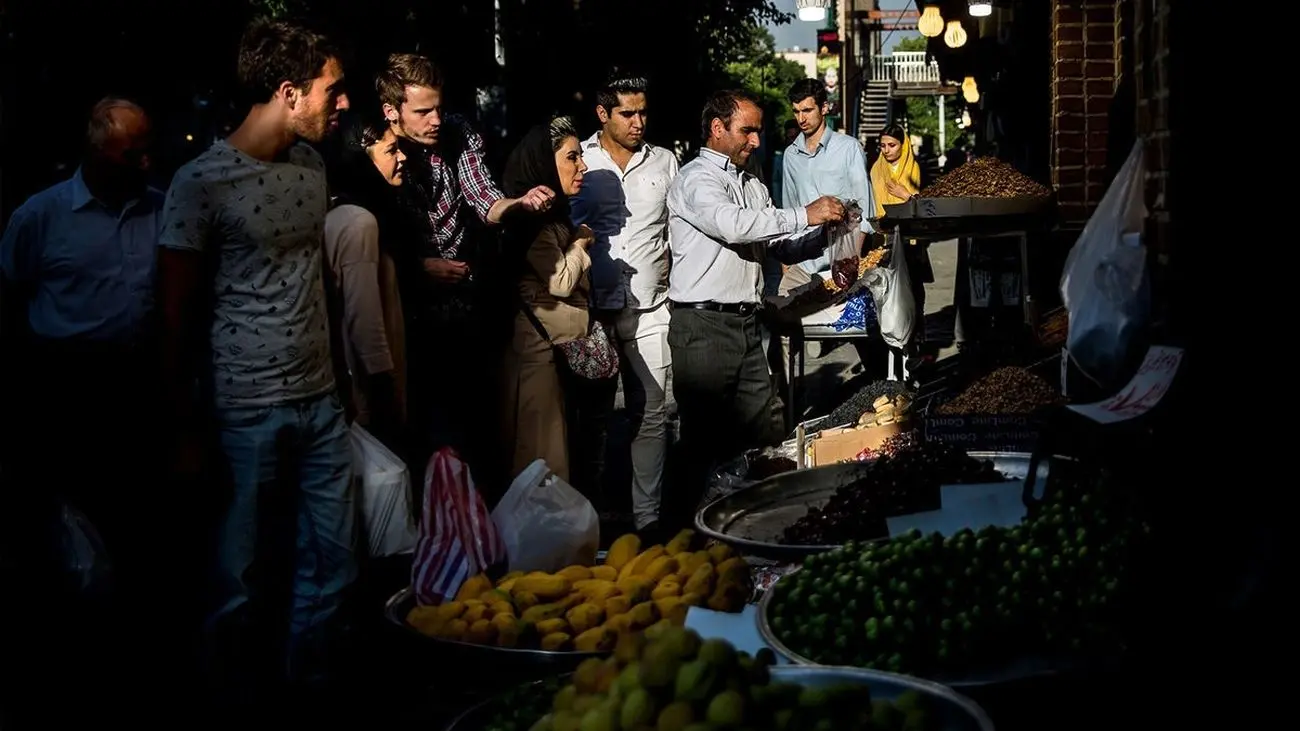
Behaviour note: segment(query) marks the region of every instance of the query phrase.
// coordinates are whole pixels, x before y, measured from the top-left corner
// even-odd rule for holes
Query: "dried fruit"
[[[1026,414],[1058,402],[1061,397],[1045,380],[1025,369],[1016,367],[1003,367],[978,380],[955,398],[938,407],[937,412],[942,415],[981,414],[987,415],[1008,414]]]
[[[921,192],[921,198],[1037,198],[1051,196],[1051,190],[1018,171],[1009,164],[994,157],[977,157],[940,178]]]

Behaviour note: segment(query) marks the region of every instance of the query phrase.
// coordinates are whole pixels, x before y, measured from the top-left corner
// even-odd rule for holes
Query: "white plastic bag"
[[[1145,164],[1143,146],[1139,140],[1069,253],[1060,286],[1069,321],[1066,347],[1070,358],[1086,376],[1100,384],[1106,384],[1116,378],[1127,360],[1135,335],[1147,324],[1150,308],[1145,249],[1141,237],[1147,211],[1144,200]]]
[[[60,537],[63,559],[63,567],[70,587],[77,595],[85,597],[102,596],[108,593],[112,584],[112,564],[98,532],[85,515],[75,508],[65,503],[61,508]]]
[[[350,432],[354,463],[354,476],[359,484],[358,495],[365,527],[368,553],[372,558],[412,553],[416,545],[417,533],[412,502],[410,475],[407,466],[382,443],[359,424],[353,421]]]
[[[554,475],[544,460],[537,459],[519,474],[492,513],[492,520],[506,545],[510,571],[556,571],[570,565],[593,565],[600,540],[598,515],[589,501],[574,488]]]
[[[864,283],[870,292],[876,307],[882,338],[890,347],[905,349],[913,337],[916,307],[907,265],[904,246],[899,232],[896,228],[890,235],[892,249],[887,266],[871,268],[863,276]]]

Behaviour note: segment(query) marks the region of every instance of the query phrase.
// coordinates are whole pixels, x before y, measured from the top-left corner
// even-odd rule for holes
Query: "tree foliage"
[[[793,84],[807,77],[805,69],[802,65],[776,54],[774,39],[768,30],[755,24],[750,26],[751,37],[737,59],[726,65],[726,70],[736,86],[744,89],[758,97],[764,110],[765,126],[769,132],[779,131],[792,114],[786,94]]]

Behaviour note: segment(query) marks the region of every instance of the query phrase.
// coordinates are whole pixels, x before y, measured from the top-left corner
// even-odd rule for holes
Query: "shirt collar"
[[[93,195],[84,181],[83,168],[79,166],[70,181],[70,203],[73,211],[82,211],[93,203],[98,204],[106,210],[112,210]],[[124,215],[129,212],[137,210],[149,210],[143,206],[156,206],[154,188],[146,187],[138,197],[125,201],[118,215]]]
[[[82,168],[79,166],[71,180],[71,203],[73,211],[79,211],[85,208],[96,200],[93,195],[89,190],[84,180]]]
[[[735,166],[732,162],[729,157],[721,153],[706,146],[701,148],[700,157],[718,167],[728,173],[735,175],[742,173],[743,171]]]
[[[791,144],[795,149],[807,156],[815,156],[816,153],[827,148],[831,137],[837,133],[827,125],[814,152],[808,152],[806,144],[806,135],[801,132],[798,138]]]
[[[608,156],[608,152],[604,150],[600,143],[600,138],[601,132],[598,130],[589,137],[582,145],[584,150],[589,150],[598,149]],[[640,156],[648,158],[655,152],[655,147],[648,142],[643,141],[641,145],[633,154],[633,158]]]

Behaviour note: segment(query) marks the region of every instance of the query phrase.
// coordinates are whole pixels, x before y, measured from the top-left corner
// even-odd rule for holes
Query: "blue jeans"
[[[351,440],[338,395],[333,393],[302,401],[261,408],[218,409],[217,416],[221,446],[229,466],[233,484],[233,496],[221,526],[218,550],[218,606],[212,624],[222,623],[233,617],[235,627],[247,627],[250,600],[275,605],[292,570],[290,623],[287,643],[290,677],[313,673],[310,667],[329,642],[322,627],[340,606],[345,592],[357,577]],[[263,616],[282,617],[285,607],[269,606]],[[272,569],[284,565],[284,575],[277,575]]]

